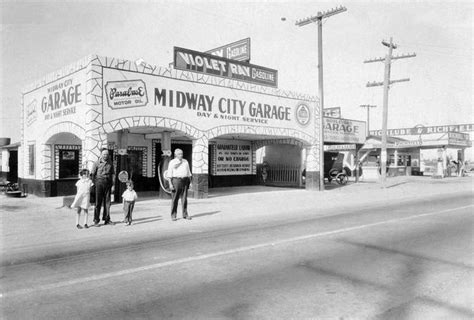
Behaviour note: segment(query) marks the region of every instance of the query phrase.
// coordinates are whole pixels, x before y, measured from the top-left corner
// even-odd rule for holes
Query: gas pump
[[[172,153],[171,150],[163,150],[161,157],[161,159],[158,165],[158,176],[161,190],[168,194],[171,194],[171,190],[169,185],[169,181],[167,179],[167,170],[169,163],[170,162],[172,158],[171,157]]]

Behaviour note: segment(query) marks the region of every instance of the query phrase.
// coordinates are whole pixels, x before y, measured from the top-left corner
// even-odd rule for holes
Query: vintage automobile
[[[336,152],[324,152],[324,176],[326,180],[327,178],[329,183],[334,179],[338,184],[343,185],[347,184],[348,180],[348,174],[346,169],[343,165],[344,158],[344,154]]]

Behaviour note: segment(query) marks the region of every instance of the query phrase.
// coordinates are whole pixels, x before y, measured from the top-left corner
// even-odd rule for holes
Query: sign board
[[[409,148],[413,147],[420,146],[423,144],[421,140],[414,140],[410,141],[398,141],[392,144],[389,145],[392,146],[396,148]]]
[[[469,147],[471,146],[470,138],[468,134],[456,132],[449,132],[448,135],[448,139],[449,145],[455,145]]]
[[[249,62],[250,60],[250,38],[246,38],[220,47],[219,47],[205,52],[212,55],[217,56],[228,59],[240,61],[244,61]]]
[[[277,87],[278,81],[278,74],[277,70],[267,68],[251,64],[228,59],[215,56],[210,54],[177,47],[174,47],[174,68],[187,71],[191,71],[205,74],[215,76],[262,85]]]
[[[335,145],[324,145],[324,151],[341,151],[356,150],[356,145],[354,144],[337,144]]]
[[[412,135],[427,134],[436,133],[459,132],[467,132],[474,131],[474,124],[460,124],[458,125],[450,125],[434,126],[430,126],[410,128],[388,129],[387,132],[388,136]],[[371,130],[369,135],[382,136],[382,130]]]
[[[232,88],[182,80],[154,74],[141,74],[140,79],[145,84],[148,103],[144,106],[136,108],[121,108],[117,109],[109,108],[105,97],[107,90],[104,85],[103,92],[104,98],[103,119],[104,123],[129,117],[159,117],[168,121],[182,121],[203,131],[209,130],[220,126],[231,125],[256,126],[273,130],[291,129],[313,137],[318,124],[315,115],[316,102],[304,100],[298,97],[289,97],[244,90],[236,90]],[[137,72],[103,68],[103,79],[104,83],[137,78]],[[160,126],[160,123],[140,123],[139,126]]]
[[[145,83],[141,80],[128,80],[126,81],[110,81],[105,84],[108,106],[113,109],[117,109],[135,107],[145,106],[148,102],[147,96],[146,87]]]
[[[349,143],[364,144],[366,139],[366,123],[362,121],[358,121],[345,119],[329,118],[325,117],[323,118],[324,124],[324,142],[343,143]]]
[[[215,175],[248,175],[252,174],[252,148],[250,142],[242,141],[219,141],[216,145],[216,168]]]
[[[341,118],[341,108],[339,107],[334,107],[332,108],[327,108],[323,109],[323,113],[324,117],[337,118]]]
[[[24,137],[29,140],[35,140],[39,137],[49,128],[61,122],[69,122],[80,123],[85,118],[86,110],[86,68],[71,73],[57,80],[46,83],[28,92],[23,92],[23,102],[24,108],[23,119],[25,126]]]

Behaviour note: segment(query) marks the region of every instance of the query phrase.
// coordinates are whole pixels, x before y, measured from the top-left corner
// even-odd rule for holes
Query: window
[[[59,149],[59,179],[66,178],[77,178],[79,173],[79,150],[73,150]]]
[[[35,173],[35,146],[34,144],[28,146],[29,166],[29,175],[34,175]]]

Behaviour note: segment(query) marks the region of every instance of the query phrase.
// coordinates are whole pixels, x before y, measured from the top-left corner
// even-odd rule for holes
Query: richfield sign
[[[474,131],[474,124],[461,124],[457,125],[453,125],[431,126],[410,128],[388,129],[386,133],[390,136],[412,135],[427,134],[437,133],[458,132],[469,132]],[[370,133],[371,135],[382,136],[382,130],[371,130]]]
[[[233,60],[242,61],[250,61],[250,38],[247,38],[213,49],[205,52],[212,55]]]
[[[242,81],[268,86],[277,87],[278,81],[278,72],[275,70],[255,65],[219,57],[209,54],[182,48],[176,47],[174,49],[174,68],[177,69],[196,72],[214,76],[222,77]]]

